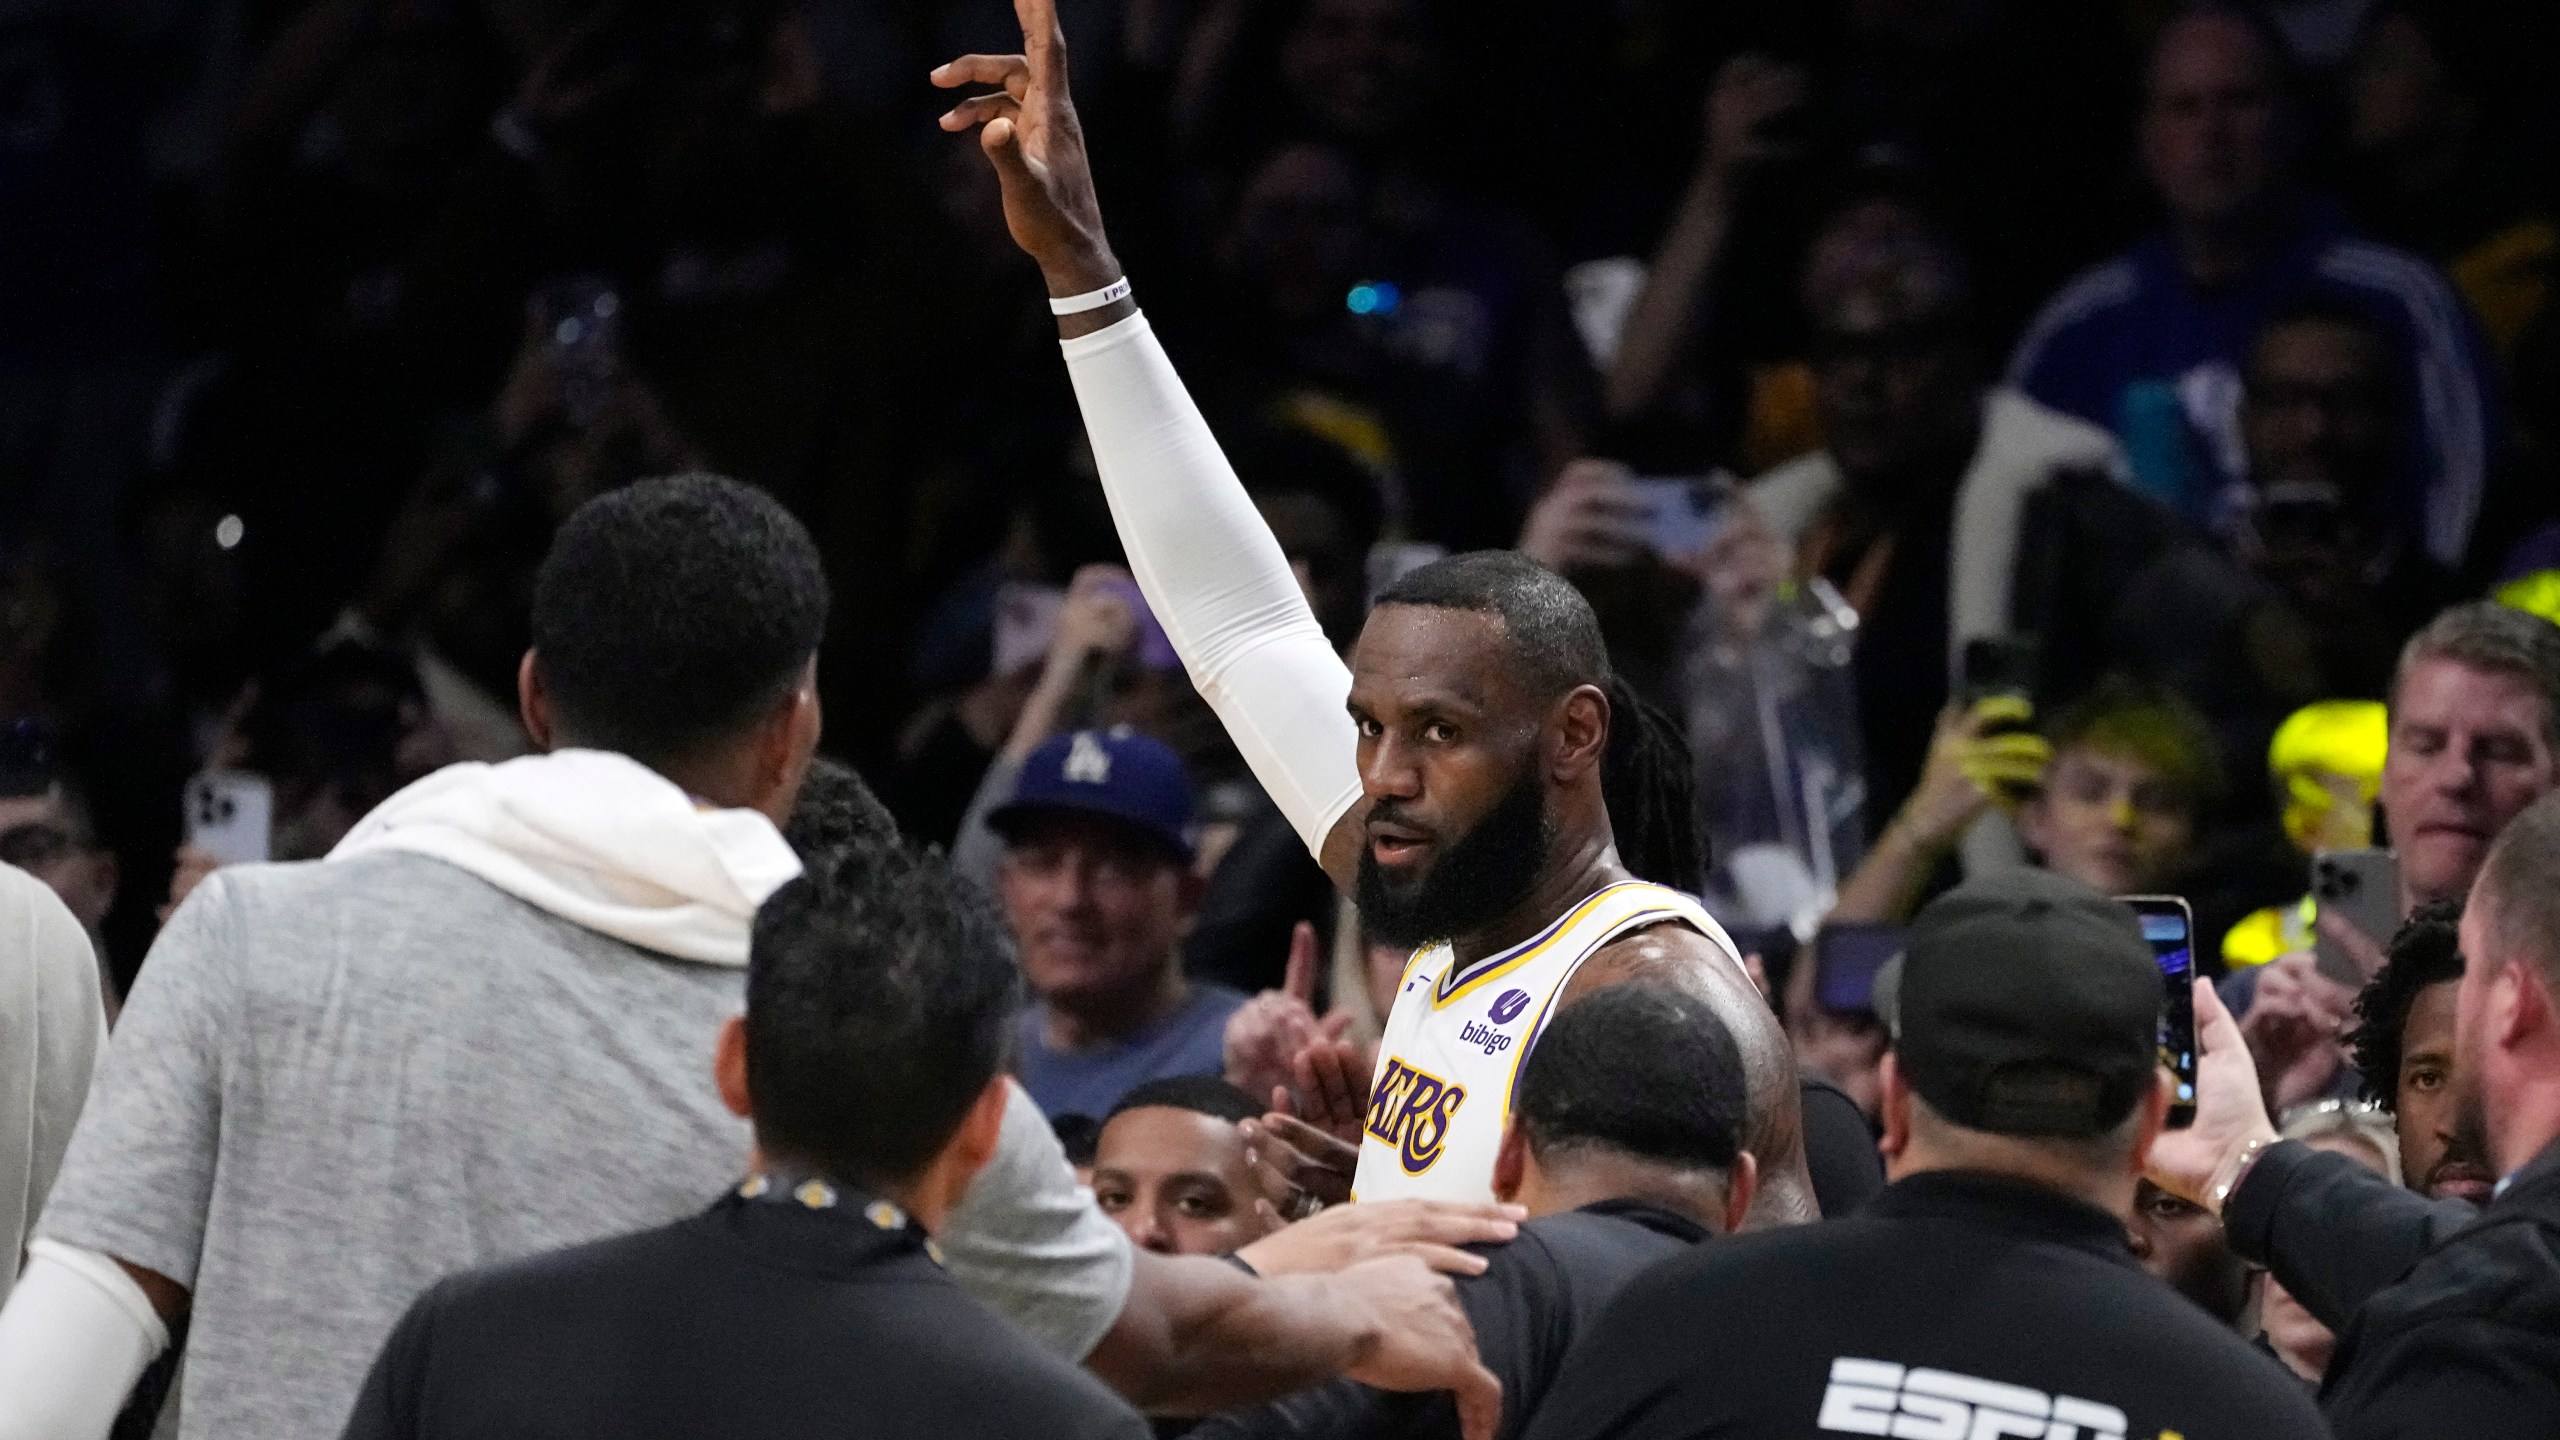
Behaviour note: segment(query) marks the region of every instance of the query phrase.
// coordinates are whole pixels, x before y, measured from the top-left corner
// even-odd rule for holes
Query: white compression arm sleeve
[[[1141,313],[1097,332],[1061,341],[1102,482],[1135,577],[1197,688],[1220,718],[1247,763],[1311,852],[1321,855],[1326,836],[1359,797],[1355,730],[1344,708],[1350,672],[1331,648],[1277,543],[1240,483]]]
[[[0,1440],[104,1440],[135,1382],[168,1344],[168,1332],[139,1286],[113,1259],[93,1251],[38,1239],[29,1245],[30,1260],[0,1316]]]

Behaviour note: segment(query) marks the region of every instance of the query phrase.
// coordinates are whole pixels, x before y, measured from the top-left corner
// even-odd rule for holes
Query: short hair
[[[822,756],[812,758],[796,803],[781,833],[806,864],[858,846],[893,843],[901,838],[895,819],[855,769],[840,761]]]
[[[1064,1112],[1051,1117],[1052,1132],[1071,1167],[1090,1167],[1096,1157],[1101,1124],[1089,1115],[1072,1112]]]
[[[1581,685],[1604,685],[1611,674],[1608,652],[1594,611],[1579,590],[1554,571],[1516,551],[1467,552],[1437,560],[1409,572],[1377,597],[1376,604],[1459,610],[1494,616],[1500,621],[1526,680],[1543,695],[1555,696]]]
[[[1713,1008],[1695,995],[1659,984],[1631,983],[1606,987],[1572,1003],[1538,1036],[1522,1067],[1514,1112],[1538,1157],[1583,1146],[1597,1147],[1668,1165],[1725,1170],[1741,1151],[1747,1116],[1746,1078],[1737,1043]]]
[[[2458,899],[2433,902],[2419,907],[2390,939],[2386,963],[2360,991],[2354,1004],[2360,1023],[2346,1038],[2365,1098],[2394,1111],[2407,1017],[2419,993],[2435,985],[2459,980],[2465,969],[2457,934],[2464,903]]]
[[[941,856],[893,843],[859,843],[815,863],[762,904],[754,925],[746,989],[747,1078],[759,1144],[769,1151],[806,1160],[848,1184],[897,1183],[913,1176],[945,1146],[985,1087],[1003,1068],[1021,987],[1019,968],[1000,921],[983,894],[953,873]]]
[[[2406,642],[2396,664],[2389,698],[2396,714],[2400,690],[2411,670],[2426,660],[2450,661],[2476,671],[2514,676],[2532,686],[2542,705],[2545,743],[2560,751],[2560,627],[2536,615],[2488,599],[2461,603],[2441,612]]]
[[[2223,779],[2219,748],[2208,724],[2185,698],[2165,687],[2118,675],[2105,677],[2078,699],[2060,708],[2046,729],[2046,737],[2057,752],[2077,746],[2135,756],[2161,773],[2195,814],[2209,810],[2222,796]]]
[[[1165,1077],[1147,1081],[1129,1090],[1112,1108],[1103,1123],[1128,1111],[1141,1108],[1168,1108],[1185,1110],[1233,1123],[1259,1118],[1267,1108],[1239,1087],[1219,1076],[1203,1074]]]
[[[2482,918],[2500,953],[2520,953],[2531,960],[2547,988],[2560,995],[2560,791],[2545,795],[2520,812],[2495,839],[2483,864],[2474,891],[2485,910]]]
[[[642,481],[586,502],[561,528],[537,575],[530,625],[532,645],[564,730],[576,740],[653,762],[686,756],[731,735],[784,700],[819,646],[831,602],[820,556],[806,529],[765,492],[726,478],[698,473]]]

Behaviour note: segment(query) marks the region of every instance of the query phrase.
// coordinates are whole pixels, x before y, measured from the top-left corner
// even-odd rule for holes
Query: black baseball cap
[[[1910,926],[1905,954],[1878,972],[1875,1008],[1888,1027],[1899,1070],[1935,1111],[1965,1128],[2016,1136],[2089,1137],[2120,1124],[2156,1081],[2158,1030],[2166,993],[2159,969],[2131,908],[2051,872],[2020,867],[1963,884],[1925,907]]]

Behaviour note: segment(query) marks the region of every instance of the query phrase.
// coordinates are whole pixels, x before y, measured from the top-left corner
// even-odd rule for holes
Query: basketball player
[[[1413,948],[1363,1101],[1342,1091],[1338,1053],[1301,1058],[1313,1118],[1359,1132],[1355,1196],[1486,1199],[1520,1061],[1549,1017],[1583,992],[1639,978],[1684,988],[1714,1007],[1743,1049],[1751,1110],[1747,1147],[1764,1160],[1755,1224],[1810,1220],[1817,1214],[1803,1162],[1796,1076],[1785,1037],[1718,925],[1686,896],[1634,878],[1620,862],[1601,782],[1611,723],[1606,652],[1587,602],[1559,576],[1508,551],[1456,556],[1416,571],[1380,597],[1345,667],[1326,640],[1288,565],[1136,307],[1106,239],[1071,98],[1053,0],[1016,0],[1026,53],[966,56],[934,71],[936,85],[1001,87],[961,101],[941,122],[954,131],[974,125],[999,178],[1010,233],[1043,270],[1095,459],[1135,576],[1190,672],[1265,788],[1337,885],[1354,895],[1372,937]]]

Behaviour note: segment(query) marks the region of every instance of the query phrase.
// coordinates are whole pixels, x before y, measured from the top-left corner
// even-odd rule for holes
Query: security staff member
[[[347,1440],[441,1440],[493,1436],[598,1440],[725,1435],[916,1437],[1031,1434],[1051,1440],[1148,1440],[1146,1422],[1101,1385],[971,1300],[943,1270],[925,1230],[937,1225],[996,1147],[1008,1090],[1000,1071],[1020,977],[997,920],[941,863],[890,844],[856,847],[785,886],[760,909],[750,951],[746,1015],[721,1032],[714,1069],[723,1099],[755,1125],[756,1173],[701,1214],[664,1228],[448,1278],[417,1300],[378,1356],[345,1433]]]
[[[1456,1282],[1484,1363],[1503,1382],[1502,1438],[1520,1435],[1555,1377],[1573,1340],[1636,1273],[1740,1224],[1756,1191],[1757,1161],[1742,1145],[1749,1096],[1736,1040],[1709,1004],[1679,989],[1641,981],[1597,990],[1560,1011],[1521,1066],[1517,1094],[1493,1170],[1496,1194],[1531,1214],[1515,1241],[1481,1249],[1489,1269]],[[1448,1395],[1393,1394],[1339,1380],[1265,1406],[1213,1419],[1190,1432],[1187,1440],[1456,1440],[1462,1431]]]
[[[2482,862],[2461,918],[2451,1127],[2500,1177],[2486,1205],[2422,1198],[2340,1157],[2276,1138],[2235,1021],[2200,987],[2198,1123],[2152,1157],[2153,1180],[2222,1212],[2235,1251],[2266,1263],[2288,1291],[2340,1336],[2320,1396],[2340,1440],[2398,1440],[2419,1435],[2504,1440],[2560,1435],[2560,902],[2560,796],[2544,796],[2507,824]]]
[[[2293,1378],[2134,1263],[2123,1223],[2168,1102],[2154,1063],[2163,984],[2129,911],[2064,878],[2023,869],[1961,886],[1915,919],[1904,960],[1879,978],[1878,1007],[1894,1038],[1882,1071],[1883,1149],[1893,1184],[1858,1214],[1842,1220],[1714,1242],[1661,1265],[1628,1287],[1582,1340],[1528,1432],[1530,1440],[1800,1437],[1808,1434],[2042,1436],[2055,1440],[2325,1436],[2320,1418]]]

